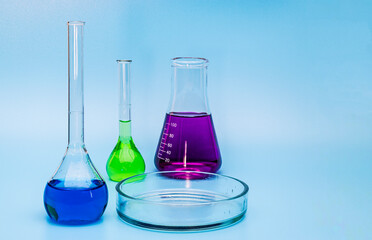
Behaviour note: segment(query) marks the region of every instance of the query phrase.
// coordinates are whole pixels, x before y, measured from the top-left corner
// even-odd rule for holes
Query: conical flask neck
[[[207,88],[207,60],[202,58],[175,58],[172,62],[173,73],[172,74],[172,93],[169,106],[168,112],[187,113],[209,113],[209,109],[208,104],[206,88]]]

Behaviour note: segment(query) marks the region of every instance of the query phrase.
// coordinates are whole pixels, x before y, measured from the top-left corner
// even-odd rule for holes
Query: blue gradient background
[[[0,239],[7,239],[176,239],[372,239],[372,14],[372,3],[368,1],[337,0],[331,1],[242,1],[182,0],[137,1],[50,0],[16,1],[0,0],[0,180],[2,184],[0,195]],[[117,72],[116,59],[132,59],[132,105],[133,137],[147,164],[147,171],[154,171],[153,158],[170,96],[170,58],[178,56],[200,56],[210,59],[208,94],[223,159],[222,173],[242,179],[250,185],[248,214],[244,220],[235,226],[221,230],[194,234],[174,234],[153,232],[131,227],[120,221],[116,215],[114,183],[110,182],[110,202],[102,220],[94,225],[79,227],[66,227],[55,225],[48,220],[42,202],[44,186],[60,163],[67,143],[67,20],[85,20],[85,134],[86,146],[95,165],[106,180],[105,163],[116,141],[118,133],[117,112]]]

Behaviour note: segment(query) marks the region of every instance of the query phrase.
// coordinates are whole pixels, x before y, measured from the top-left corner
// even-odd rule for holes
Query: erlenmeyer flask
[[[84,22],[73,21],[75,22],[68,22],[68,56],[69,60],[68,67],[68,83],[69,87],[68,92],[68,144],[66,152],[60,165],[53,177],[47,184],[44,193],[44,205],[49,216],[58,223],[65,224],[86,224],[98,220],[102,215],[106,207],[108,199],[108,193],[106,184],[93,165],[85,147],[84,140],[84,117],[83,94],[83,30]]]
[[[142,156],[136,147],[132,138],[131,131],[131,118],[130,85],[130,68],[131,60],[117,60],[119,68],[119,138],[117,143],[109,157],[107,162],[106,169],[108,175],[112,181],[120,181],[128,177],[135,175],[144,173],[145,169],[145,163]]]
[[[180,57],[172,60],[173,73],[172,78],[172,93],[168,109],[155,156],[155,165],[160,171],[184,170],[210,172],[215,172],[221,167],[221,157],[213,124],[211,114],[209,111],[206,89],[207,85],[207,59],[201,58]]]

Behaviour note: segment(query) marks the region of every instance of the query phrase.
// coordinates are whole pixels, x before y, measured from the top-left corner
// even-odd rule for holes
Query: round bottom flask
[[[108,197],[108,192],[107,187],[104,181],[95,179],[85,183],[77,182],[70,184],[67,181],[53,179],[47,183],[44,194],[44,202],[45,208],[49,216],[55,221],[62,224],[87,224],[98,220],[102,215],[106,208]]]
[[[118,141],[110,155],[107,161],[106,170],[110,180],[118,182],[131,176],[144,173],[145,169],[145,163],[143,158],[136,146],[133,140],[131,132],[131,107],[130,74],[130,70],[131,60],[117,60],[119,71],[119,88],[120,92],[119,99],[119,137]]]
[[[84,140],[84,124],[83,89],[82,46],[83,22],[68,22],[68,47],[69,63],[68,67],[69,77],[68,81],[69,85],[68,118],[68,146],[65,155],[61,164],[52,178],[46,185],[44,193],[44,205],[47,212],[51,219],[60,224],[87,224],[98,220],[102,215],[105,210],[108,199],[108,191],[105,183],[93,165],[85,147]]]
[[[46,185],[44,193],[44,205],[47,212],[51,219],[58,223],[63,224],[75,225],[86,224],[96,221],[101,217],[105,210],[108,200],[108,190],[106,184],[94,167],[84,146],[80,148],[73,145],[69,145],[64,158],[56,173]]]

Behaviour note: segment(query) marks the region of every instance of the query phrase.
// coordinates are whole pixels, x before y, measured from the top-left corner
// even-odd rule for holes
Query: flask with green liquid
[[[140,153],[134,144],[131,133],[131,114],[130,91],[130,68],[131,60],[117,60],[119,67],[119,85],[120,89],[119,104],[119,139],[107,162],[106,168],[109,178],[113,181],[120,181],[131,176],[144,173],[145,169],[145,163]]]

